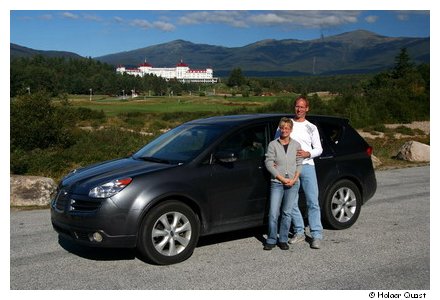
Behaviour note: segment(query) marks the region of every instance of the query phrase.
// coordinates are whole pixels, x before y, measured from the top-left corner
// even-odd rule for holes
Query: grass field
[[[263,106],[279,99],[286,99],[290,96],[251,97],[235,97],[213,96],[202,97],[196,96],[152,97],[142,97],[122,99],[106,96],[94,95],[91,102],[89,96],[81,96],[69,97],[70,103],[74,106],[78,106],[85,107],[96,110],[102,110],[108,116],[114,116],[120,113],[135,112],[151,113],[174,112],[217,112],[225,112],[235,110],[240,107],[245,107],[250,110]]]

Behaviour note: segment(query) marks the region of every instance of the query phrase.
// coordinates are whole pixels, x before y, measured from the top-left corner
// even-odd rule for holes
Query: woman
[[[281,118],[279,125],[281,136],[269,143],[265,161],[266,168],[272,174],[271,183],[270,206],[268,221],[268,236],[263,250],[272,250],[278,242],[279,247],[283,250],[288,250],[288,235],[292,218],[293,206],[298,197],[299,183],[298,179],[302,168],[302,158],[297,157],[297,151],[301,149],[300,144],[296,141],[290,138],[293,127],[293,121],[288,118]],[[281,220],[279,232],[279,237],[277,240],[278,230],[278,221],[280,213],[281,208]]]

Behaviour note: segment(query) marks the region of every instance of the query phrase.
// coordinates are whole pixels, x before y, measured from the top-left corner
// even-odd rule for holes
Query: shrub
[[[274,102],[259,108],[257,110],[258,113],[293,113],[294,111],[294,100],[293,98],[291,99],[278,99]]]
[[[395,130],[398,133],[411,136],[415,135],[415,132],[410,128],[406,126],[401,125],[401,126],[396,127]]]
[[[10,167],[13,174],[46,176],[59,180],[71,170],[78,167],[85,166],[98,162],[117,158],[124,157],[137,150],[153,138],[115,128],[106,129],[91,131],[83,131],[77,137],[77,142],[73,145],[67,148],[55,147],[51,147],[44,149],[35,149],[28,151],[18,149],[11,152],[11,160]]]
[[[53,146],[67,147],[73,143],[73,139],[72,126],[74,122],[72,115],[68,113],[63,113],[62,108],[56,107],[52,104],[48,94],[42,92],[38,92],[33,94],[21,96],[11,102],[10,124],[11,128],[11,149],[18,149],[29,150],[37,148],[43,149]]]

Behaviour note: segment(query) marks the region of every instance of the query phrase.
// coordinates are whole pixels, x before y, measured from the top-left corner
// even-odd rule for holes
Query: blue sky
[[[18,10],[10,9],[10,42],[35,49],[71,51],[83,56],[93,57],[141,48],[180,39],[192,42],[231,47],[243,46],[264,39],[290,39],[309,40],[318,38],[322,35],[328,36],[358,29],[368,30],[385,36],[430,37],[430,10],[323,10],[319,11],[307,10],[206,10],[72,10],[65,9],[49,10]]]

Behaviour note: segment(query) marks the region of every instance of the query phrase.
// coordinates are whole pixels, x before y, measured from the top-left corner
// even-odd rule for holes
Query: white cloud
[[[44,20],[51,20],[53,19],[53,15],[51,14],[46,14],[39,16],[39,19]]]
[[[401,21],[405,21],[409,19],[409,15],[405,14],[399,14],[395,17],[397,17],[397,19]]]
[[[175,30],[175,26],[169,22],[157,21],[153,23],[154,28],[164,31],[173,31]]]
[[[122,17],[116,16],[113,18],[113,22],[114,21],[117,23],[123,23],[124,21],[124,19]]]
[[[131,27],[132,26],[137,27],[144,29],[149,29],[153,27],[153,26],[149,21],[141,19],[136,19],[130,22]]]
[[[365,17],[365,21],[368,23],[374,23],[378,20],[378,16],[368,15],[370,16]]]
[[[175,30],[175,26],[171,23],[162,21],[157,21],[151,22],[147,20],[141,19],[136,19],[128,23],[132,26],[140,28],[145,30],[152,29],[157,29],[163,31],[173,31]]]
[[[79,19],[79,16],[75,14],[69,12],[65,12],[61,14],[62,17],[70,19]]]
[[[85,20],[94,21],[101,22],[102,20],[102,18],[96,15],[86,14],[83,15],[83,16]]]
[[[226,24],[235,27],[247,27],[247,23],[243,20],[247,14],[246,12],[232,11],[215,11],[209,12],[203,11],[205,12],[195,12],[187,14],[179,18],[179,24],[185,25],[200,24],[206,23],[210,24],[217,23],[222,24]]]
[[[204,11],[202,12],[193,12],[186,14],[179,18],[179,24],[183,25],[187,25],[209,23],[220,23],[235,27],[248,27],[252,25],[261,26],[284,26],[300,28],[319,28],[343,25],[349,23],[357,23],[360,11],[266,11],[262,12],[254,11]]]

